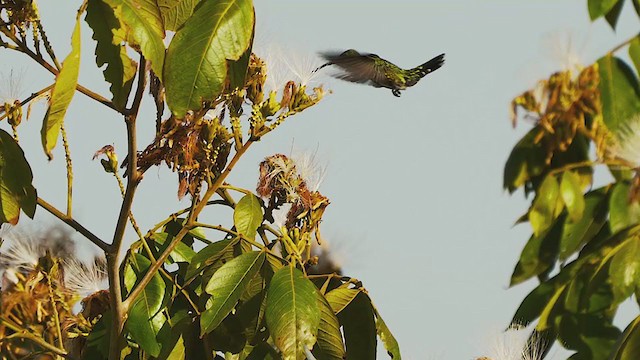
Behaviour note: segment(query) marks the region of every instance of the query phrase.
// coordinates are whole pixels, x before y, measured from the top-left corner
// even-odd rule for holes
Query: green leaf
[[[588,0],[588,9],[590,17],[592,21],[610,12],[616,4],[618,2],[622,0]]]
[[[338,314],[339,320],[343,327],[347,353],[347,359],[370,360],[376,360],[377,336],[376,338],[377,331],[374,316],[374,310],[368,296],[364,292],[360,292],[343,311]]]
[[[603,117],[605,125],[614,133],[631,118],[640,111],[640,94],[636,77],[631,68],[623,61],[619,58],[608,55],[598,59],[600,78],[599,87],[601,94]]]
[[[640,359],[640,316],[638,316],[629,324],[622,335],[619,339],[609,359],[614,360],[635,360]]]
[[[222,240],[208,245],[193,256],[189,265],[185,277],[188,281],[202,271],[205,267],[209,266],[230,255],[233,255],[233,248],[238,241],[238,238],[231,240]]]
[[[629,49],[629,55],[633,63],[636,70],[636,72],[640,73],[640,37],[636,37],[630,42]]]
[[[504,182],[503,187],[512,193],[517,189],[522,186],[533,178],[541,174],[545,167],[545,162],[546,152],[539,143],[535,143],[535,138],[540,131],[539,126],[536,126],[525,135],[516,145],[513,149],[505,165],[504,174]]]
[[[157,272],[149,283],[134,301],[129,312],[126,323],[126,327],[133,340],[141,346],[144,351],[155,357],[159,355],[162,346],[156,338],[166,319],[161,311],[165,293],[165,283]],[[133,254],[129,265],[131,271],[136,274],[138,281],[142,278],[151,264],[150,260],[139,254]]]
[[[319,310],[320,308],[320,322],[318,330],[317,343],[317,349],[313,349],[317,359],[338,360],[345,359],[346,355],[339,322],[332,308],[322,294],[316,290],[318,305]]]
[[[255,35],[255,21],[254,24],[254,28],[253,28],[249,47],[247,49],[241,57],[236,61],[228,61],[229,81],[229,90],[233,90],[239,88],[243,88],[245,84],[246,80],[246,76],[251,55],[252,51],[253,40]]]
[[[559,248],[559,260],[564,261],[583,245],[590,241],[602,228],[606,222],[607,218],[607,197],[605,192],[601,190],[595,190],[586,194],[584,198],[584,208],[583,215],[579,221],[575,222],[571,222],[565,221]]]
[[[243,360],[278,360],[282,359],[277,352],[273,347],[265,342],[263,342],[254,347],[247,357]]]
[[[80,37],[80,19],[78,18],[75,25],[71,40],[71,51],[63,62],[60,72],[57,76],[55,84],[51,94],[50,103],[49,107],[45,115],[41,131],[41,139],[45,154],[46,154],[50,161],[53,157],[52,151],[56,144],[60,132],[60,128],[63,123],[65,115],[74,95],[78,80],[80,61],[81,42]]]
[[[543,331],[548,329],[553,328],[554,321],[555,315],[557,310],[562,310],[562,305],[561,296],[567,288],[567,284],[565,284],[555,289],[552,295],[541,311],[538,323],[536,326],[536,331]]]
[[[377,333],[384,345],[387,352],[392,359],[397,360],[401,360],[401,356],[398,342],[397,341],[386,324],[383,320],[378,311],[374,308],[376,319],[376,325]]]
[[[554,175],[548,175],[537,190],[536,195],[529,213],[529,219],[535,236],[539,236],[553,224],[553,221],[557,215],[556,210],[560,191],[558,183]]]
[[[150,61],[153,72],[162,80],[163,68],[165,53],[165,47],[163,41],[165,35],[161,15],[155,0],[102,0],[113,9],[115,15],[127,28],[127,42],[135,49],[139,49],[146,60]]]
[[[234,222],[237,232],[249,239],[254,239],[257,233],[258,227],[262,224],[263,218],[262,208],[258,199],[254,194],[246,194],[236,205],[233,216]]]
[[[0,129],[0,224],[4,223],[17,224],[19,217],[21,208],[32,219],[35,213],[37,198],[36,191],[32,184],[33,177],[31,169],[25,157],[22,149],[10,134]]]
[[[208,333],[215,329],[233,309],[252,278],[257,274],[265,259],[265,253],[253,251],[239,256],[223,265],[218,271],[216,271],[207,284],[205,290],[208,294],[212,295],[212,301],[209,303],[206,311],[202,313],[201,322],[201,333],[204,334]]]
[[[157,0],[157,5],[159,8],[163,21],[165,30],[170,31],[177,31],[192,15],[195,8],[200,2],[200,0]]]
[[[579,174],[569,171],[563,172],[560,188],[562,198],[566,206],[571,222],[576,222],[582,219],[585,206],[585,202],[581,187]]]
[[[609,219],[611,231],[614,234],[630,226],[637,224],[640,220],[640,204],[636,201],[631,202],[630,195],[630,185],[626,183],[617,183],[613,188],[609,203],[610,219]]]
[[[110,89],[113,96],[112,101],[116,108],[121,111],[125,109],[128,98],[136,72],[136,63],[128,57],[124,43],[126,35],[126,31],[115,16],[112,8],[106,4],[101,0],[89,0],[87,6],[86,21],[93,31],[92,39],[96,40],[96,61],[98,68],[107,65],[103,72],[105,80],[111,84]]]
[[[327,293],[325,296],[327,300],[331,306],[335,314],[339,314],[343,310],[350,304],[361,291],[359,289],[343,288],[337,288]]]
[[[615,31],[619,17],[620,17],[621,12],[624,5],[624,0],[617,0],[616,4],[614,6],[605,16],[606,21],[610,24],[611,28]]]
[[[304,358],[304,348],[311,350],[316,342],[316,338],[320,321],[320,310],[317,305],[317,290],[311,281],[307,279],[301,271],[292,266],[287,266],[279,270],[274,274],[267,292],[267,303],[266,314],[267,327],[276,346],[281,352],[285,360],[291,360]],[[354,359],[361,359],[355,356]]]
[[[555,293],[556,289],[552,281],[547,281],[540,284],[526,296],[516,311],[511,322],[513,324],[523,326],[528,326],[533,321],[540,316],[545,306]]]
[[[636,12],[636,14],[640,16],[640,0],[632,0],[632,3]]]
[[[521,283],[550,269],[554,264],[558,256],[559,245],[562,234],[563,224],[566,222],[563,214],[554,224],[550,230],[537,236],[533,234],[523,249],[519,260],[515,268],[511,278],[511,286]]]
[[[578,351],[572,358],[577,359],[609,359],[610,353],[621,333],[611,322],[611,317],[604,314],[567,314],[559,319],[557,327],[559,328],[558,339],[567,349]]]
[[[181,241],[177,245],[174,249],[170,254],[170,259],[174,262],[178,262],[191,263],[196,253],[190,246]],[[169,244],[174,238],[172,235],[165,233],[155,233],[151,235],[151,239],[159,245],[157,249],[153,248],[151,249],[156,251],[156,256],[163,252]]]
[[[163,326],[158,336],[158,340],[162,345],[162,349],[158,358],[160,360],[184,360],[186,357],[185,339],[185,334],[188,334],[188,329],[191,324],[192,319],[187,310],[182,309],[172,316]]]
[[[620,245],[612,250],[613,255],[608,270],[609,278],[607,282],[611,284],[615,302],[619,303],[625,300],[633,294],[640,282],[640,240],[635,233],[633,234]]]
[[[244,335],[247,339],[249,343],[254,345],[263,341],[269,336],[266,332],[264,314],[266,306],[266,288],[263,288],[258,294],[245,301],[240,300],[241,304],[235,313],[242,325]],[[253,278],[255,279],[261,279],[260,275]],[[262,283],[266,285],[263,281]]]
[[[242,324],[235,314],[229,314],[213,331],[206,336],[210,344],[211,348],[224,353],[237,354],[241,352],[245,348],[247,341],[243,333],[243,329]],[[237,359],[237,357],[233,357],[230,359]]]
[[[202,106],[202,102],[215,99],[220,95],[227,80],[227,60],[238,60],[249,46],[254,22],[253,4],[251,0],[203,0],[185,25],[177,32],[172,40],[167,53],[166,64],[164,71],[167,103],[173,114],[178,117],[183,117],[187,110],[199,110]]]
[[[88,336],[87,336],[85,345],[82,352],[82,360],[97,360],[108,359],[109,353],[110,327],[112,320],[112,312],[108,309],[98,320],[93,326]]]

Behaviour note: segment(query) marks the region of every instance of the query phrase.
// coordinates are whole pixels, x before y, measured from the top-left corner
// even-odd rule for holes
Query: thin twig
[[[12,34],[1,28],[0,27],[0,31],[12,40],[19,47],[19,51],[25,54],[30,57],[51,73],[56,76],[60,73],[54,66],[50,64],[43,58],[32,51],[19,39]],[[89,97],[116,111],[119,111],[116,107],[111,101],[100,95],[77,83],[76,89],[80,92]]]
[[[129,219],[131,224],[139,239],[142,244],[144,249],[148,256],[151,263],[157,262],[150,246],[146,238],[143,234],[134,217],[131,210],[129,213]],[[182,294],[192,307],[195,312],[199,315],[200,311],[195,303],[190,297],[187,291],[181,286],[178,283],[167,271],[160,267],[160,273],[175,286],[180,290],[179,294]],[[122,179],[118,173],[114,171],[114,176],[116,179],[122,195],[124,198],[125,192],[125,187]]]
[[[37,345],[58,355],[66,358],[70,358],[66,351],[55,346],[47,342],[42,338],[28,332],[7,319],[1,316],[0,317],[0,323],[4,324],[8,328],[15,332],[15,333],[4,337],[0,339],[0,342],[14,338],[18,338],[28,340]]]
[[[611,49],[611,50],[607,53],[612,54],[616,52],[622,48],[629,44],[640,35],[640,33],[639,33],[630,38],[618,45]]]
[[[157,262],[150,267],[145,275],[123,303],[123,306],[128,310],[133,302],[151,280],[160,267],[183,238],[194,226],[197,217],[207,204],[209,199],[213,196],[229,174],[238,161],[251,145],[254,141],[250,139],[235,154],[224,170],[207,190],[200,201],[194,207],[190,212],[186,222],[178,233],[172,240],[162,254],[158,257]]]
[[[38,97],[47,92],[53,88],[55,84],[52,84],[38,91],[33,93],[28,97],[24,100],[20,102],[20,106],[24,106],[26,104],[30,101]],[[6,113],[2,113],[4,114],[0,114],[0,121],[7,117],[9,115]]]
[[[41,198],[37,197],[37,204],[43,208],[54,216],[62,221],[84,236],[90,241],[100,248],[104,251],[106,251],[109,249],[109,245],[79,223],[75,220],[62,212]]]

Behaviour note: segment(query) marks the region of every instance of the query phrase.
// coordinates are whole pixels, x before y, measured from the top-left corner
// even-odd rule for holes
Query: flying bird
[[[317,71],[327,66],[336,65],[345,72],[333,76],[339,79],[351,82],[366,84],[376,87],[380,87],[389,88],[396,97],[400,97],[400,91],[412,86],[425,76],[441,67],[444,63],[444,54],[439,55],[421,65],[411,69],[403,69],[375,54],[365,53],[360,53],[352,48],[341,53],[335,52],[324,52],[319,55],[328,62],[315,69]]]

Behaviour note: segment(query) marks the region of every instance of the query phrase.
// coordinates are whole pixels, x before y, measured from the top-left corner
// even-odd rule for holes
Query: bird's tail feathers
[[[441,54],[424,63],[410,70],[411,74],[416,77],[416,82],[423,77],[432,72],[440,68],[444,63],[444,58],[445,54]]]

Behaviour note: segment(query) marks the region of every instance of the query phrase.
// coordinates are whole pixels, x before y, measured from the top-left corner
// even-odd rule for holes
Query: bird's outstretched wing
[[[336,65],[345,72],[335,75],[336,78],[347,81],[357,83],[367,83],[375,86],[379,86],[387,81],[384,71],[379,61],[375,60],[380,58],[374,54],[360,54],[353,50],[348,50],[342,53],[334,52],[324,52],[320,54],[328,63],[325,65]]]

